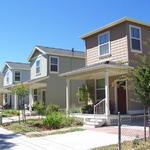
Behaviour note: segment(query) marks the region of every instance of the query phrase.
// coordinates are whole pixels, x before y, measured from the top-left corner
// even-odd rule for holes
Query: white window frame
[[[36,101],[38,101],[38,89],[34,89],[33,90],[33,100]],[[34,93],[35,90],[37,91],[37,94]],[[35,96],[37,99],[35,100]]]
[[[105,85],[104,88],[97,88],[97,80],[103,79],[106,80],[103,78],[99,78],[101,79],[95,79],[95,102],[98,102],[99,100],[97,97],[97,90],[105,90]]]
[[[130,38],[130,46],[131,52],[142,53],[142,40],[141,31],[141,27],[136,26],[132,25],[129,25],[129,30],[130,34],[129,32]],[[132,49],[132,39],[135,39],[140,41],[140,50]],[[131,28],[134,28],[139,29],[140,38],[132,37],[131,30]]]
[[[16,82],[20,82],[21,80],[21,72],[19,71],[15,71],[14,74],[14,81]],[[20,80],[18,81],[16,81],[16,72],[20,73]]]
[[[58,74],[59,72],[59,57],[55,56],[50,56],[49,59],[49,67],[50,73]],[[58,63],[57,66],[57,71],[51,71],[51,65],[55,65],[57,64],[52,64],[51,62],[51,58],[56,58]]]
[[[40,58],[36,60],[35,63],[35,71],[37,76],[41,74],[41,60]],[[40,62],[38,67],[37,65],[37,61],[39,61]],[[37,74],[37,68],[39,68],[39,72]]]
[[[102,33],[98,35],[98,53],[99,57],[105,57],[110,55],[111,53],[110,40],[110,31],[109,31]],[[104,45],[105,45],[108,44],[109,48],[109,52],[105,54],[101,55],[100,52],[100,47]],[[104,34],[108,34],[108,42],[103,44],[100,44],[100,39],[99,41],[100,37],[101,36],[106,35]]]

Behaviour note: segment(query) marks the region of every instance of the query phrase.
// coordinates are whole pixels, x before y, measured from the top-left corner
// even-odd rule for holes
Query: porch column
[[[32,90],[31,86],[29,89],[29,108],[30,114],[31,116],[33,102]]]
[[[109,74],[107,70],[105,73],[105,112],[107,118],[110,114],[109,101]]]
[[[17,96],[15,92],[14,99],[14,109],[17,109]]]
[[[69,108],[70,94],[70,79],[66,79],[66,112],[68,115]]]

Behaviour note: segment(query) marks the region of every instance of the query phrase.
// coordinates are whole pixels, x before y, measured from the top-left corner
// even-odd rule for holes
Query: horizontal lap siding
[[[110,39],[111,55],[108,57],[103,58],[99,58],[98,53],[99,48],[98,43],[98,34],[87,38],[88,39],[85,39],[86,46],[87,52],[87,65],[91,65],[102,62],[107,61],[124,62],[128,62],[128,52],[127,35],[127,28],[126,24],[121,24],[108,30],[106,31],[110,31]]]

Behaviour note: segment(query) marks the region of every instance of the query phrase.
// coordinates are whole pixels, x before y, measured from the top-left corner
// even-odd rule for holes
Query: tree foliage
[[[140,100],[144,106],[146,106],[150,105],[150,65],[146,64],[145,62],[144,64],[140,65],[134,69],[133,74],[133,78],[135,90]]]

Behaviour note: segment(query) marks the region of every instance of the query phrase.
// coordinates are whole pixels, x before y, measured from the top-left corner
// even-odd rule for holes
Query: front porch
[[[35,102],[37,101],[42,103],[45,104],[46,104],[46,95],[47,87],[47,83],[46,81],[48,77],[46,76],[47,77],[43,77],[39,79],[36,79],[28,81],[29,91],[29,109],[31,112],[32,108],[32,107],[34,103]]]
[[[66,77],[66,111],[68,112],[71,107],[70,102],[70,81],[75,80],[82,80],[86,81],[86,83],[91,85],[92,83],[90,82],[93,82],[94,91],[93,92],[93,99],[92,99],[94,107],[94,113],[93,117],[98,116],[107,120],[109,120],[110,116],[114,115],[115,113],[116,115],[119,110],[122,114],[128,114],[128,87],[126,79],[122,77],[124,76],[128,73],[129,69],[133,68],[126,65],[110,64],[97,64],[97,65],[86,67],[70,72],[65,73],[60,75]],[[122,85],[120,86],[118,88],[118,85]]]

